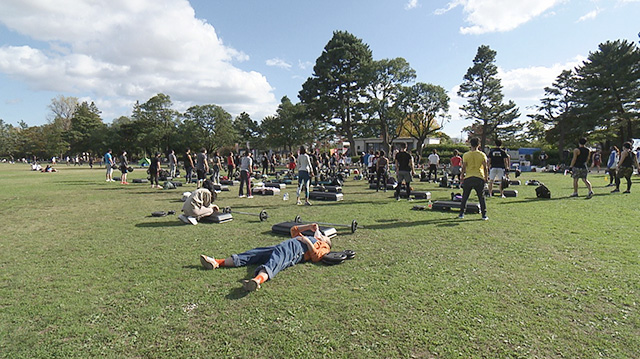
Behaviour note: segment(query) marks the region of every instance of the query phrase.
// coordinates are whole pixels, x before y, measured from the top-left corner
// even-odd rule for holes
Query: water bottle
[[[283,196],[283,200],[285,201],[289,200],[289,194],[287,193],[286,192]]]

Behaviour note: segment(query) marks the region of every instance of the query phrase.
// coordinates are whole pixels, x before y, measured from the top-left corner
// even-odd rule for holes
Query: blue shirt
[[[112,155],[110,153],[106,153],[104,157],[105,161],[105,164],[111,164]]]

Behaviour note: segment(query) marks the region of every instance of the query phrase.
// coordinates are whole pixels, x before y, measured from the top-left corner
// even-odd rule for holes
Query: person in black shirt
[[[569,197],[578,197],[578,180],[582,179],[589,191],[586,198],[589,199],[593,196],[594,192],[593,194],[591,183],[587,180],[588,170],[587,164],[589,160],[591,153],[589,149],[585,146],[587,142],[586,138],[580,138],[579,143],[579,147],[573,150],[573,157],[570,166],[572,170],[573,184],[574,193]]]
[[[149,179],[151,183],[151,188],[156,188],[160,189],[163,188],[158,185],[158,180],[160,169],[160,153],[156,153],[154,157],[151,160],[148,171],[150,177]]]
[[[622,193],[630,193],[630,189],[632,184],[631,177],[633,174],[633,168],[634,166],[640,170],[640,166],[636,154],[632,150],[632,145],[629,141],[623,144],[623,151],[621,152],[617,175],[615,181],[616,187],[611,193],[615,193],[619,192],[620,181],[621,177],[625,177],[627,184],[627,190]]]
[[[126,179],[127,179],[128,167],[129,166],[126,154],[128,153],[124,150],[122,154],[120,157],[120,168],[119,168],[122,174],[121,180],[121,184],[129,184]]]
[[[186,183],[190,183],[192,182],[193,170],[194,166],[193,159],[192,157],[190,148],[186,148],[185,154],[184,157],[184,163],[186,175]]]
[[[503,142],[499,139],[496,139],[495,142],[496,147],[491,149],[488,156],[489,160],[490,169],[489,174],[489,181],[488,185],[489,195],[490,197],[493,193],[493,184],[496,177],[500,182],[500,194],[503,199],[504,197],[503,187],[502,180],[505,175],[505,171],[509,166],[509,157],[507,153],[501,147]]]
[[[405,143],[401,143],[399,151],[395,157],[395,162],[397,178],[398,183],[396,188],[395,195],[396,200],[400,201],[400,193],[401,185],[403,181],[405,182],[408,199],[411,202],[411,189],[410,185],[412,177],[415,173],[414,168],[414,163],[413,158],[410,153],[406,152],[406,147],[407,147]]]

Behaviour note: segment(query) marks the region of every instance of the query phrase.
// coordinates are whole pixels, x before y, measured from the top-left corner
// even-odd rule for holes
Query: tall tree
[[[335,126],[338,134],[347,138],[352,148],[355,148],[354,132],[357,107],[364,93],[368,81],[367,69],[372,60],[372,53],[368,46],[360,39],[345,31],[336,31],[316,61],[313,74],[303,85],[299,95],[300,100],[307,106],[310,117],[320,119],[330,126]],[[334,119],[340,120],[336,125]]]
[[[551,126],[546,135],[547,141],[552,142],[557,142],[559,151],[562,154],[568,137],[573,140],[580,136],[585,129],[584,127],[578,131],[572,131],[578,124],[577,117],[577,106],[574,100],[573,94],[575,90],[576,82],[575,74],[570,70],[563,70],[550,87],[544,87],[545,94],[541,101],[541,105],[537,107],[537,112],[534,116],[534,120],[539,121],[547,126]],[[571,132],[574,132],[572,136]]]
[[[96,154],[104,151],[103,137],[106,126],[102,121],[100,114],[101,112],[93,102],[90,104],[83,102],[75,110],[72,118],[69,130],[64,132],[62,136],[69,145],[69,150],[73,153],[89,152]]]
[[[49,118],[49,123],[54,124],[59,131],[68,131],[71,126],[71,120],[79,103],[78,98],[74,97],[66,97],[62,95],[59,95],[52,99],[50,105],[48,106],[51,111]]]
[[[610,125],[612,130],[617,131],[621,142],[634,137],[634,121],[640,114],[638,103],[640,96],[640,51],[635,43],[624,40],[615,40],[600,44],[598,51],[589,54],[588,59],[577,70],[577,90],[575,95],[586,118],[597,121],[595,126]]]
[[[396,58],[394,59],[385,59],[372,62],[370,68],[370,80],[368,86],[367,96],[369,100],[369,105],[374,115],[373,123],[380,128],[379,130],[384,148],[386,153],[390,153],[391,143],[398,135],[402,121],[402,117],[398,116],[398,112],[393,110],[401,90],[402,86],[414,80],[416,76],[415,71],[404,58]]]
[[[228,112],[218,105],[209,104],[207,105],[199,105],[190,107],[185,113],[184,117],[189,120],[194,121],[201,129],[200,135],[204,146],[208,152],[212,152],[220,147],[233,145],[236,139],[236,134],[233,128],[232,121],[232,117]]]
[[[514,102],[503,103],[504,97],[502,93],[502,87],[495,62],[496,52],[485,45],[481,45],[473,61],[473,66],[469,68],[458,91],[458,95],[467,99],[467,104],[462,106],[466,118],[475,120],[482,126],[481,143],[481,148],[485,148],[487,137],[504,135],[514,133],[515,129],[511,124],[513,120],[519,117],[519,111]]]
[[[313,140],[315,132],[315,123],[308,118],[304,107],[301,103],[293,104],[286,95],[282,99],[275,116],[268,116],[264,118],[261,124],[261,130],[265,137],[265,145],[275,148],[283,148],[291,152],[295,147],[309,142]]]
[[[425,141],[430,135],[440,130],[443,126],[449,107],[449,97],[443,87],[435,85],[423,83],[417,83],[410,87],[404,87],[400,97],[398,106],[403,115],[403,130],[418,141],[417,149],[420,163]]]
[[[233,120],[233,129],[237,135],[238,141],[244,145],[248,143],[250,148],[255,148],[260,146],[261,138],[260,129],[260,125],[254,120],[252,120],[249,114],[244,111]]]
[[[170,150],[172,137],[175,133],[178,122],[178,113],[172,109],[172,102],[169,95],[159,93],[143,104],[135,104],[132,117],[140,126],[143,131],[139,140],[141,145],[149,155],[150,154],[158,151],[166,153]]]

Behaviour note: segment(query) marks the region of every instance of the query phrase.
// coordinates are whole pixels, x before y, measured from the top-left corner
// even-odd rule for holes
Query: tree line
[[[417,73],[404,58],[374,60],[369,46],[352,34],[345,31],[336,31],[317,59],[311,76],[303,83],[298,95],[299,103],[294,103],[286,96],[282,98],[275,114],[256,121],[244,112],[234,118],[223,107],[213,104],[192,106],[183,112],[174,110],[170,95],[159,93],[143,103],[135,103],[131,116],[122,116],[107,124],[103,122],[100,111],[94,103],[78,102],[78,98],[58,96],[50,103],[51,117],[46,125],[29,127],[23,122],[14,127],[0,120],[0,156],[31,157],[47,157],[81,153],[103,154],[109,147],[116,151],[125,149],[135,157],[147,156],[156,152],[166,153],[171,149],[181,150],[187,147],[226,151],[234,147],[290,151],[302,144],[311,144],[320,148],[346,139],[355,149],[354,139],[358,137],[380,137],[388,154],[393,140],[401,136],[413,137],[420,143],[416,154],[421,157],[425,138],[432,136],[448,137],[440,132],[448,120],[449,98],[443,86],[415,81]],[[485,45],[480,46],[470,68],[464,76],[458,94],[468,101],[461,107],[464,117],[475,121],[465,129],[469,135],[481,137],[483,147],[489,139],[500,137],[509,146],[549,146],[562,148],[581,136],[589,135],[604,145],[615,142],[620,143],[638,133],[638,113],[640,109],[640,52],[635,44],[623,39],[600,45],[580,67],[562,72],[551,86],[546,88],[536,112],[524,122],[516,122],[521,115],[515,103],[504,99],[501,82],[497,72],[496,51]]]

